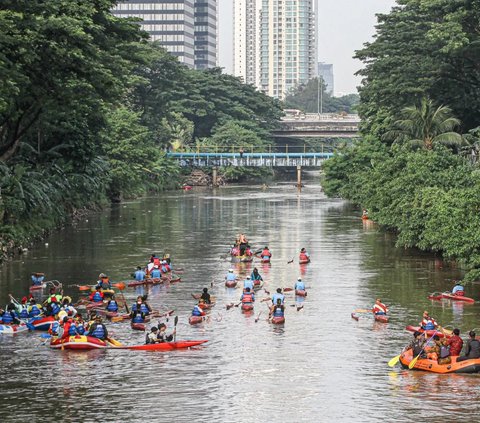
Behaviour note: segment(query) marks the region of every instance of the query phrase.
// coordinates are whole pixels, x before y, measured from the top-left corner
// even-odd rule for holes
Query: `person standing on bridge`
[[[244,151],[242,146],[239,151],[240,156],[241,160],[243,157]]]

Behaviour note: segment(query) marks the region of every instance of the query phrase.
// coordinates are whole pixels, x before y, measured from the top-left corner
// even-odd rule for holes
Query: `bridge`
[[[359,135],[359,129],[360,119],[358,115],[352,114],[347,115],[331,114],[306,114],[299,111],[290,110],[281,120],[277,128],[271,134],[276,138],[357,138]]]
[[[328,152],[278,153],[274,153],[270,152],[266,153],[218,153],[182,152],[169,152],[167,157],[177,160],[182,167],[226,167],[230,166],[253,167],[320,167],[323,161],[333,156],[333,153]]]

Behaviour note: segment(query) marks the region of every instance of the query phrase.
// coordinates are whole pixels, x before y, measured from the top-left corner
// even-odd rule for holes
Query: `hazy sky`
[[[362,66],[362,63],[352,58],[355,50],[361,48],[364,42],[369,41],[375,32],[376,19],[375,14],[388,12],[395,3],[395,0],[319,0],[319,60],[325,62],[334,64],[335,90],[336,95],[356,92],[356,87],[361,80],[353,74]],[[219,8],[219,64],[228,72],[232,72],[232,45],[233,0],[218,0]]]

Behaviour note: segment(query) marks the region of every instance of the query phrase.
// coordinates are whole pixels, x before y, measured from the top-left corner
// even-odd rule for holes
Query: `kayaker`
[[[151,328],[151,332],[146,335],[146,344],[154,344],[159,342],[158,337],[158,329],[155,325]]]
[[[438,327],[438,323],[430,316],[429,315],[428,311],[424,311],[422,320],[420,323],[421,328],[425,330],[433,330],[437,328]]]
[[[108,338],[108,332],[106,326],[102,323],[102,319],[101,316],[96,316],[95,321],[95,323],[90,327],[88,332],[87,335],[90,336],[94,337],[101,340],[104,340]]]
[[[251,279],[254,281],[263,281],[263,279],[259,272],[257,268],[255,267],[252,272],[251,275]]]
[[[301,278],[299,277],[298,277],[294,287],[295,291],[300,290],[305,290],[305,285]]]
[[[253,252],[252,252],[250,247],[248,244],[245,249],[244,254],[247,257],[251,257],[253,256]]]
[[[307,252],[305,248],[301,248],[301,250],[299,256],[299,260],[302,261],[308,261],[310,260],[310,256],[308,252]]]
[[[198,305],[195,305],[192,311],[192,316],[205,316],[206,314],[204,310]],[[200,299],[199,304],[203,301],[201,300]]]
[[[31,318],[35,317],[41,314],[42,314],[41,308],[43,307],[39,304],[38,305],[33,297],[30,301],[28,308],[28,317]]]
[[[131,321],[131,323],[144,323],[145,321],[145,315],[139,308],[134,310],[132,309],[130,313]]]
[[[469,339],[466,344],[465,349],[465,354],[457,358],[457,362],[459,362],[471,359],[476,359],[480,358],[480,341],[476,339],[476,334],[474,331],[470,331],[469,334]]]
[[[464,288],[463,284],[459,281],[456,281],[456,283],[452,290],[452,294],[458,296],[464,296]]]
[[[45,278],[45,274],[43,273],[35,272],[31,274],[32,286],[41,286]]]
[[[285,300],[285,296],[282,294],[282,290],[283,289],[279,288],[275,291],[277,292],[273,294],[272,299],[272,304],[277,304],[277,300],[279,299],[281,300],[281,304],[284,304]]]
[[[200,298],[207,304],[211,304],[211,297],[209,293],[208,292],[208,288],[203,288],[203,290],[202,294]]]
[[[254,300],[255,302],[255,297],[253,292],[253,288],[252,290],[248,287],[247,287],[242,295],[240,299],[242,304],[253,304]]]
[[[271,259],[272,255],[268,247],[269,246],[265,246],[262,252],[261,253],[261,257],[262,259],[267,260]]]
[[[102,291],[102,290],[101,286],[96,286],[95,291],[90,294],[89,299],[90,301],[98,303],[103,302],[104,298],[104,294]]]
[[[237,277],[234,273],[233,269],[229,269],[227,274],[225,278],[227,282],[228,281],[234,281],[238,278]]]
[[[76,317],[76,330],[79,335],[84,335],[85,331],[85,320],[84,322],[83,317],[79,312]]]
[[[107,275],[103,273],[100,273],[99,276],[99,280],[97,281],[96,288],[100,287],[99,288],[107,290],[112,288],[111,285],[110,281]]]
[[[60,304],[57,302],[57,298],[52,298],[51,302],[48,305],[47,303],[46,314],[48,316],[54,316],[58,314],[61,310]]]
[[[405,350],[412,349],[413,355],[415,357],[422,353],[425,342],[426,341],[424,333],[417,331],[415,331],[413,335],[413,339],[410,343],[405,349]]]
[[[172,333],[173,334],[167,335],[166,328],[167,330],[167,328],[166,324],[162,323],[160,323],[158,328],[159,328],[157,335],[158,342],[162,343],[167,342],[172,342],[176,333],[176,329],[175,327]]]
[[[242,257],[245,253],[245,250],[247,246],[248,242],[247,238],[246,237],[242,232],[239,236],[238,241],[240,250],[240,254]]]
[[[166,253],[164,253],[163,257],[163,261],[164,259],[170,267],[171,264],[171,259],[170,254]]]
[[[3,312],[1,316],[0,317],[3,323],[3,324],[7,325],[14,324],[18,324],[21,322],[16,318],[15,307],[12,311],[9,307],[10,303]]]
[[[161,272],[166,273],[170,272],[172,270],[170,265],[168,264],[166,260],[162,260],[160,264],[160,266]]]
[[[58,316],[56,316],[55,319],[50,325],[48,332],[52,337],[56,337],[64,335],[63,334],[63,330],[61,330]]]
[[[106,310],[110,312],[118,312],[119,307],[118,304],[115,299],[113,295],[110,300],[109,299],[106,306]]]
[[[240,251],[237,245],[234,244],[231,249],[230,252],[231,256],[234,256],[235,257],[240,255]]]
[[[208,306],[203,299],[200,298],[198,303],[198,307],[202,309],[203,310],[210,308]]]
[[[244,293],[248,288],[251,291],[253,291],[254,287],[254,285],[253,281],[252,281],[250,276],[247,276],[245,280],[244,281]]]
[[[21,301],[21,304],[19,304],[17,310],[19,319],[28,319],[29,315],[28,314],[28,310],[27,297],[23,297]]]
[[[274,317],[284,317],[285,309],[284,305],[282,303],[280,297],[278,300],[277,298],[277,303],[273,305],[272,306],[270,309],[269,318]]]
[[[139,266],[137,266],[137,269],[134,274],[134,277],[136,281],[141,281],[145,280],[146,274],[144,270]]]
[[[459,356],[461,352],[463,345],[463,341],[461,337],[459,336],[460,334],[460,330],[456,327],[453,331],[453,335],[449,338],[446,340],[448,345],[450,346],[450,355],[453,356]]]
[[[43,303],[48,305],[53,302],[61,303],[62,299],[62,295],[61,294],[57,294],[55,288],[51,288],[50,290],[50,294],[46,301]]]
[[[372,311],[374,315],[386,315],[388,311],[389,311],[387,306],[380,301],[382,300],[377,298],[375,303],[373,307],[372,306]]]
[[[161,272],[158,265],[154,265],[154,267],[151,272],[150,276],[152,277],[150,278],[161,278]]]
[[[362,218],[364,219],[368,219],[368,211],[365,209],[363,209],[362,214]]]

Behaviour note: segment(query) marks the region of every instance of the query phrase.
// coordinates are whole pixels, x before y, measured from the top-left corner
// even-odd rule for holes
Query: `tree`
[[[435,107],[431,100],[423,98],[420,105],[407,107],[401,110],[402,119],[394,122],[393,129],[385,133],[383,138],[392,140],[395,142],[406,142],[412,145],[421,146],[430,151],[436,144],[459,146],[463,144],[463,137],[458,133],[453,131],[455,128],[460,126],[460,121],[453,116],[450,108],[443,106]]]

